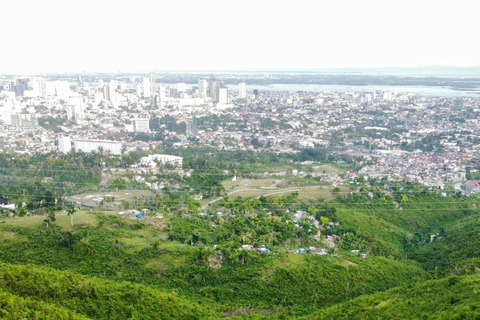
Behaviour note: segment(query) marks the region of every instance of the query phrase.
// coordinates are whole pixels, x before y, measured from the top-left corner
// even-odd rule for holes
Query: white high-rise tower
[[[208,88],[207,80],[202,78],[198,80],[198,87],[199,97],[202,98],[206,98],[207,96],[207,86]]]
[[[152,93],[151,92],[151,87],[150,78],[144,77],[143,80],[143,94],[144,98],[148,98],[150,97]]]
[[[238,98],[241,99],[245,99],[246,97],[246,84],[245,82],[241,82],[240,84],[239,82],[238,89]]]

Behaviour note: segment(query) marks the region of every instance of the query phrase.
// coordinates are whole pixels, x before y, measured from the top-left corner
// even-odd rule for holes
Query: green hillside
[[[91,318],[73,312],[66,308],[60,307],[57,305],[40,301],[27,297],[28,298],[23,298],[8,292],[3,291],[3,288],[0,292],[0,318],[7,320],[27,319],[50,320],[60,319],[71,320],[87,320]]]
[[[285,307],[294,314],[304,314],[315,309],[367,293],[385,290],[403,284],[425,278],[425,272],[412,261],[399,261],[373,255],[364,260],[347,252],[336,256],[325,256],[303,255],[280,251],[276,254],[259,254],[255,252],[244,252],[243,261],[229,259],[222,261],[220,267],[212,267],[202,256],[203,249],[171,241],[157,242],[160,232],[157,227],[144,222],[113,218],[96,212],[95,216],[99,223],[95,226],[78,225],[72,233],[59,227],[42,228],[13,226],[8,224],[0,225],[4,238],[0,243],[0,258],[6,262],[18,264],[33,264],[63,270],[71,270],[85,275],[118,281],[127,281],[152,285],[161,290],[173,293],[195,302],[209,305],[222,312],[230,308],[239,309],[244,307],[268,309],[270,313]]]
[[[458,319],[480,319],[480,302],[478,298],[478,291],[480,287],[480,277],[476,275],[457,277],[450,277],[439,280],[432,280],[408,286],[404,286],[375,294],[363,296],[319,311],[303,319],[366,319],[443,319],[447,320]]]
[[[446,275],[450,274],[457,275],[474,272],[480,267],[480,217],[476,214],[475,216],[464,218],[446,225],[434,241],[418,246],[416,250],[411,256],[411,258],[421,263],[424,268],[429,271],[438,273],[440,275]]]
[[[139,220],[130,213],[106,212],[98,210],[74,210],[73,222],[64,208],[50,207],[20,215],[4,214],[0,219],[0,293],[5,296],[2,312],[12,319],[83,319],[215,319],[222,318],[245,319],[345,318],[358,319],[394,318],[399,319],[465,317],[476,316],[477,272],[479,268],[480,221],[475,198],[454,194],[443,196],[434,191],[379,192],[370,188],[330,200],[307,201],[294,193],[286,195],[254,198],[224,197],[202,209],[197,201],[190,199],[183,205],[178,199],[173,210],[166,205]],[[154,201],[172,201],[165,195]],[[443,278],[451,275],[463,275],[458,278]],[[430,243],[431,234],[439,235]]]
[[[93,319],[185,319],[204,318],[213,313],[203,307],[148,287],[137,284],[130,283],[109,281],[83,276],[70,272],[62,272],[44,267],[22,266],[1,263],[0,268],[0,282],[3,289],[26,299],[16,298],[26,308],[36,309],[37,307],[32,301],[37,300],[61,306],[60,310],[51,307],[54,312],[62,312],[73,319],[83,319],[83,317],[74,317],[74,312]],[[39,310],[46,309],[49,305],[44,303],[38,303]]]

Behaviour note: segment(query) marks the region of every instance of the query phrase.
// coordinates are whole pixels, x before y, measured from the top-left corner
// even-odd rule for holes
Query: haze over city
[[[80,2],[51,0],[43,1],[26,0],[2,2],[2,51],[0,55],[0,73],[75,72],[128,72],[174,70],[190,71],[197,70],[243,70],[343,68],[412,67],[429,65],[480,66],[480,2],[475,0],[449,1],[330,1],[326,2],[299,0],[294,2],[280,1],[186,1],[93,1],[89,0]]]

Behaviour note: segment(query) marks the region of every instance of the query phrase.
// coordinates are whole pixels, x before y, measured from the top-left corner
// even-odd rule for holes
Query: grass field
[[[148,190],[121,190],[117,192],[109,191],[111,192],[102,192],[86,193],[70,196],[69,199],[80,202],[84,204],[93,205],[98,205],[103,199],[106,196],[115,198],[115,203],[124,200],[129,201],[133,201],[135,197],[141,197],[147,195],[152,192]]]
[[[336,194],[332,192],[333,186],[315,186],[299,187],[277,188],[284,180],[279,178],[275,179],[269,179],[240,179],[236,181],[228,181],[223,183],[225,190],[228,195],[233,195],[245,197],[254,197],[285,194],[298,191],[300,199],[318,198],[321,197],[327,199],[335,198]],[[341,194],[349,190],[347,188],[340,187],[340,192]]]
[[[35,228],[40,227],[43,223],[45,216],[41,215],[34,215],[32,216],[18,217],[0,218],[0,223],[3,223],[15,226],[31,228]],[[95,215],[89,213],[89,211],[77,211],[74,215],[73,221],[75,226],[80,225],[91,226],[95,226],[99,223]],[[71,222],[70,218],[66,213],[56,212],[55,217],[56,219],[55,224],[59,226],[65,230],[72,230]]]
[[[267,188],[276,187],[274,186],[283,180],[284,179],[239,179],[236,181],[227,181],[223,183],[223,185],[227,193],[230,192],[240,189],[251,188]]]
[[[341,168],[326,164],[323,165],[315,166],[313,166],[313,168],[315,173],[330,173],[345,174],[346,172],[346,170],[342,168]]]
[[[267,179],[240,179],[236,181],[227,181],[223,183],[227,196],[255,197],[266,196],[280,196],[295,192],[299,192],[299,200],[306,200],[310,199],[315,200],[322,198],[326,200],[336,198],[337,194],[331,191],[335,188],[332,186],[312,186],[300,187],[277,188],[284,180],[279,178],[275,179],[269,178]],[[210,199],[202,201],[202,208],[206,208],[211,203],[213,203],[221,199],[221,197],[213,199]],[[338,194],[342,194],[350,190],[346,187],[340,186]]]

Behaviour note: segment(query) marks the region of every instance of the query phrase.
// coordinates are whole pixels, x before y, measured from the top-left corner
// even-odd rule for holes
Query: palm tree
[[[71,224],[72,227],[74,224],[73,219],[74,221],[74,216],[73,216],[75,212],[75,208],[71,208],[67,210],[67,215],[70,216]]]

